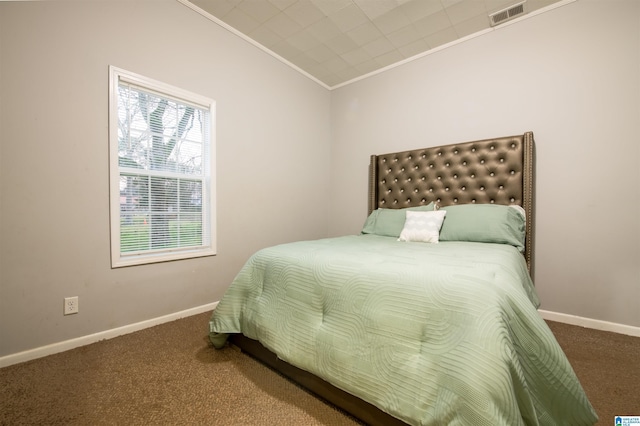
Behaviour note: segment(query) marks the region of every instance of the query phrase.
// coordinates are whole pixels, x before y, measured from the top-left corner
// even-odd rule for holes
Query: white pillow
[[[408,241],[434,243],[438,243],[439,239],[439,234],[446,214],[446,210],[438,210],[436,211],[406,211],[406,218],[403,230],[401,232],[398,241]]]

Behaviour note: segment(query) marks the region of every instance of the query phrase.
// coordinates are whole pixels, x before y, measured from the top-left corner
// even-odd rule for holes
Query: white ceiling
[[[332,88],[437,48],[490,29],[489,15],[519,3],[523,0],[180,0],[185,4],[213,20],[239,33],[298,68],[327,87]],[[567,0],[525,0],[525,14],[542,9]]]

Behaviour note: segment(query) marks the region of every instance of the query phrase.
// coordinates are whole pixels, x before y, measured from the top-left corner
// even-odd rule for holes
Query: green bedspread
[[[210,321],[210,338],[216,347],[223,346],[229,333],[241,333],[260,342],[288,363],[308,371],[410,424],[423,425],[592,425],[597,417],[565,356],[548,327],[537,312],[538,300],[521,254],[512,246],[486,243],[443,242],[436,244],[398,242],[395,238],[372,235],[355,235],[280,245],[262,250],[249,259],[216,308]]]

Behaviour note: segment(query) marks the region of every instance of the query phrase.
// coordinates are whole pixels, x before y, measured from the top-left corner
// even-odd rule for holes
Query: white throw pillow
[[[446,214],[446,210],[438,210],[436,211],[406,211],[406,218],[403,230],[401,232],[398,241],[410,241],[417,242],[438,243],[439,239],[439,234]]]

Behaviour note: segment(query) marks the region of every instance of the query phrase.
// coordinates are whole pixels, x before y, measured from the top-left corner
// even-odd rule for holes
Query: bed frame
[[[534,167],[535,161],[533,132],[528,132],[522,135],[503,137],[380,155],[372,155],[369,168],[369,214],[377,208],[402,208],[424,205],[433,201],[440,207],[452,205],[473,203],[484,204],[490,203],[522,206],[526,213],[527,221],[524,254],[530,274],[533,274],[534,208]]]
[[[449,205],[475,203],[515,204],[524,208],[527,218],[524,255],[530,273],[533,278],[534,222],[534,206],[535,190],[534,181],[535,155],[533,133],[529,132],[520,135],[504,137],[371,156],[369,170],[369,194],[368,209],[370,214],[375,208],[402,208],[423,205],[433,201],[440,207]],[[229,341],[246,353],[262,362],[311,392],[340,408],[361,421],[371,425],[401,425],[405,423],[366,402],[305,371],[284,362],[258,342],[239,334],[231,335]]]

